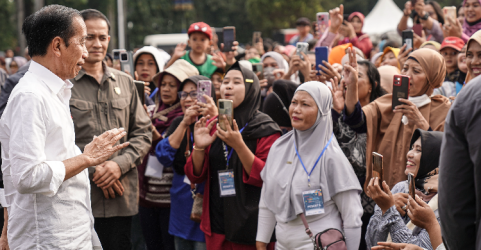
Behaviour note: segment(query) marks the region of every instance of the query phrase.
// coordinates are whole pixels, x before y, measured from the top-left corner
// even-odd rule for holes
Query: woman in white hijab
[[[265,167],[261,174],[264,183],[261,195],[257,239],[257,249],[263,249],[269,241],[275,227],[277,240],[277,249],[301,249],[312,250],[313,244],[306,233],[300,214],[304,213],[312,233],[316,234],[330,228],[338,229],[344,232],[348,250],[358,249],[361,235],[361,218],[363,211],[359,196],[362,190],[354,172],[333,134],[333,126],[331,113],[332,101],[331,93],[327,86],[319,82],[308,82],[298,86],[289,109],[293,130],[277,140],[272,146],[267,159]],[[304,203],[317,206],[317,209],[312,209]]]

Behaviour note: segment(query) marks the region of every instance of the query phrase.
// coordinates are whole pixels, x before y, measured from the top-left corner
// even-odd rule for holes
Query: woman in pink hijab
[[[463,40],[467,41],[476,31],[481,30],[481,0],[464,0],[463,3],[464,10],[465,14],[465,20],[463,24],[463,34],[462,36]]]
[[[349,43],[358,48],[363,52],[366,58],[370,58],[370,53],[372,49],[372,43],[368,35],[362,32],[362,28],[364,23],[365,16],[359,12],[353,12],[348,18],[348,22],[344,22],[342,26],[343,29],[347,29],[347,33],[348,35],[338,42],[338,45]]]

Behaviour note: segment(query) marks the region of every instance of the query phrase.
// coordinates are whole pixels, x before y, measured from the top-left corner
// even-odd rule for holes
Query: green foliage
[[[326,7],[322,8],[319,0],[298,0],[294,1],[290,0],[247,0],[246,2],[247,16],[251,23],[255,24],[256,28],[266,34],[271,34],[273,30],[287,28],[295,28],[295,21],[300,17],[308,17],[311,21],[315,21],[316,13],[322,11],[326,11],[331,4],[327,3],[329,1],[322,1],[326,3]]]
[[[17,44],[16,32],[15,11],[15,2],[8,0],[0,0],[0,51],[4,51],[7,49],[14,49]]]

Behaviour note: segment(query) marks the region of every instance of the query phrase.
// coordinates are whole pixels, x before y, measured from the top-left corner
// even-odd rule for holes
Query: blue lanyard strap
[[[310,172],[308,172],[299,154],[294,140],[294,144],[295,150],[300,162],[303,167],[305,171],[308,176],[308,185],[310,188],[310,176],[314,170],[317,165],[319,161],[330,144],[334,136],[334,134],[332,134],[329,141],[327,143],[323,149],[321,153],[318,158],[314,164],[314,165]]]
[[[226,161],[226,166],[227,168],[225,169],[228,169],[229,163],[229,161],[231,157],[233,152],[233,148],[232,147],[230,151],[227,155],[228,150],[226,144],[222,141],[223,146],[225,151]],[[238,131],[241,133],[243,132],[246,127],[247,127],[248,123],[246,123],[246,125]]]

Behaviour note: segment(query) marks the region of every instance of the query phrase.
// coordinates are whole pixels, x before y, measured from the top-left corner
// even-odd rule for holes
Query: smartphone
[[[413,31],[411,30],[404,30],[402,33],[402,45],[403,47],[406,43],[407,44],[406,49],[407,50],[411,48],[413,48]]]
[[[112,50],[113,56],[113,60],[119,60],[120,58],[120,53],[122,52],[126,52],[126,50],[124,49],[114,49]]]
[[[143,81],[138,81],[134,80],[133,82],[135,83],[138,93],[140,99],[142,104],[145,104],[145,92],[144,94],[145,87],[144,89],[145,85],[145,82]]]
[[[298,42],[296,46],[296,54],[300,56],[302,60],[304,60],[304,56],[300,53],[302,52],[307,55],[308,49],[309,48],[309,44],[305,42]]]
[[[422,34],[423,28],[421,24],[414,24],[413,26],[413,30],[415,34],[421,37],[422,37]]]
[[[211,97],[212,87],[212,82],[209,80],[199,80],[197,84],[197,98],[198,102],[205,103],[207,103],[207,101],[203,95],[206,95]]]
[[[232,129],[233,127],[233,120],[234,114],[233,101],[231,100],[224,99],[220,99],[218,100],[218,104],[219,124],[221,129],[225,131],[227,130],[227,126],[231,126]],[[223,118],[224,114],[225,115],[227,119],[227,124],[226,122]]]
[[[457,18],[457,16],[456,7],[454,6],[445,6],[443,9],[443,13],[445,17],[451,17],[455,22]],[[450,20],[446,18],[445,18],[448,22]]]
[[[120,55],[121,70],[126,73],[130,74],[133,77],[135,73],[134,72],[133,60],[133,56],[131,51],[127,52],[121,52]]]
[[[231,26],[229,26],[223,28],[223,39],[224,47],[223,52],[228,52],[233,51],[232,46],[233,48],[233,43],[235,40],[235,27]]]
[[[267,79],[268,86],[271,86],[275,80],[275,77],[273,71],[276,69],[272,67],[267,67],[263,69],[263,75],[264,79]]]
[[[409,195],[415,200],[415,179],[413,174],[411,173],[409,173],[408,176]]]
[[[255,73],[262,72],[263,70],[263,64],[261,63],[254,63],[256,64],[252,64],[254,74]]]
[[[394,110],[396,106],[404,104],[398,100],[399,98],[408,99],[409,95],[410,79],[410,77],[402,75],[394,75],[393,80],[393,84],[392,105],[392,109]]]
[[[252,46],[253,46],[260,41],[261,35],[262,33],[258,31],[254,31],[256,32],[253,32],[253,37]]]
[[[324,67],[323,61],[329,62],[328,61],[328,47],[316,47],[315,50],[316,63],[315,67],[318,72],[317,71],[317,75],[320,75],[319,71],[321,70],[319,67],[319,65],[323,65]]]
[[[373,178],[378,177],[380,182],[379,183],[379,184],[382,190],[383,172],[383,156],[380,154],[376,152],[373,152],[372,155],[372,176]]]
[[[316,15],[317,24],[318,28],[318,31],[321,33],[325,31],[329,25],[329,13],[327,12],[318,12]]]

